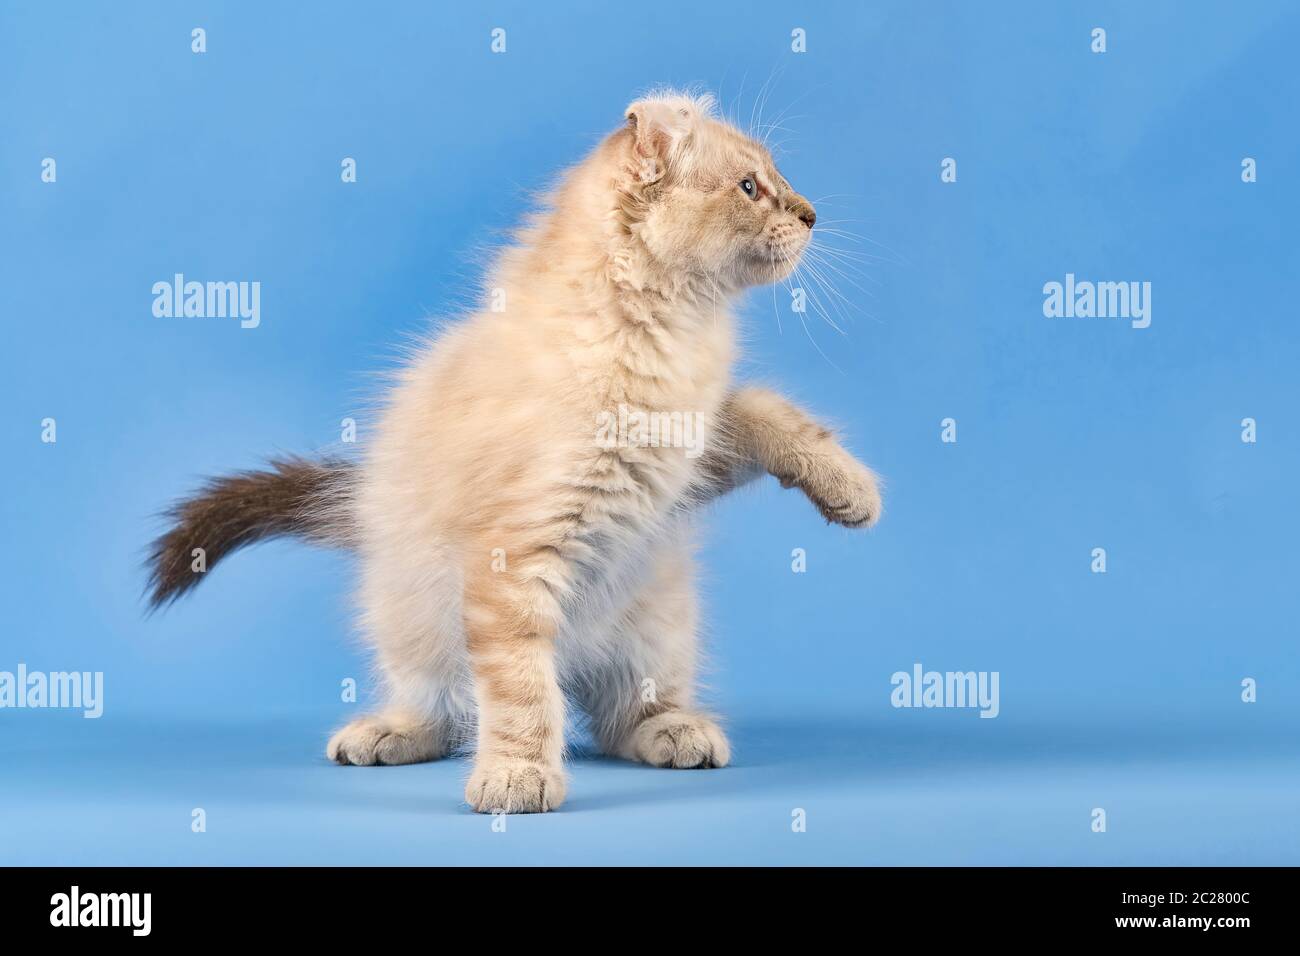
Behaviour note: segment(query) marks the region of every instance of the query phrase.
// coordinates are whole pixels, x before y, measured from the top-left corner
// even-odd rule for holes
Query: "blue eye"
[[[752,178],[746,177],[740,181],[739,185],[742,190],[750,199],[758,199],[758,187],[756,183]]]

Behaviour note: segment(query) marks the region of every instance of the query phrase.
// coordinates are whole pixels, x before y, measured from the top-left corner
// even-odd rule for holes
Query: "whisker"
[[[799,313],[800,322],[807,337],[821,357],[839,373],[843,375],[843,372],[825,353],[812,335],[802,314],[803,313]]]
[[[836,247],[824,242],[818,242],[811,246],[819,251],[824,252],[830,256],[835,258],[843,264],[859,269],[879,261],[890,261],[883,257],[864,252]]]
[[[829,296],[833,296],[852,308],[854,305],[833,283],[830,278],[821,270],[831,266],[827,263],[810,260],[808,264],[810,270],[822,280]]]
[[[860,199],[861,197],[854,194],[828,194],[811,201],[815,203],[820,203],[827,202],[832,199],[840,198],[855,199]]]
[[[788,252],[781,250],[782,266],[792,266],[786,278],[786,284],[793,298],[794,288],[802,288],[803,284],[799,274],[798,266],[793,262],[793,258]],[[844,373],[826,354],[812,334],[802,312],[796,312],[805,335],[823,360],[839,373]],[[792,280],[799,281],[800,285],[796,287],[791,285]],[[807,290],[805,289],[805,301],[807,301]]]
[[[783,334],[781,318],[776,296],[777,282],[772,282],[772,289],[773,309],[777,322],[779,335]],[[769,247],[769,255],[771,264],[772,274],[776,276],[775,250]]]
[[[832,318],[827,308],[822,302],[816,291],[804,278],[800,273],[800,280],[805,292],[806,301],[814,306],[814,309],[821,318],[837,332],[844,334],[844,332]],[[800,271],[797,266],[796,273]]]
[[[830,312],[833,310],[838,318],[846,325],[851,323],[851,317],[844,311],[844,305],[852,306],[853,304],[831,285],[813,264],[809,263],[805,265],[809,274],[822,292],[826,297],[826,303],[823,307],[826,312],[826,321],[838,332],[843,335],[847,335],[846,330],[830,318]]]
[[[863,263],[878,262],[886,262],[894,264],[905,264],[899,260],[863,251],[838,248],[822,242],[818,247],[824,251],[836,254],[842,258]]]
[[[755,126],[755,110],[757,110],[757,123],[761,124],[764,110],[774,82],[784,70],[784,65],[774,66],[767,79],[759,91],[751,108],[749,130],[753,130]]]
[[[805,97],[812,93],[820,90],[824,88],[826,84],[816,84],[807,89],[788,104],[776,118],[774,122],[779,123],[785,120],[789,111]]]
[[[806,257],[821,266],[832,271],[840,278],[849,283],[865,295],[872,298],[876,297],[874,293],[858,284],[853,274],[843,270],[834,262],[816,259],[811,253],[806,253]],[[859,273],[858,277],[881,286],[880,281],[864,273]]]
[[[833,228],[829,223],[823,223],[819,218],[817,225],[818,231],[824,235],[828,234],[839,238],[843,238],[853,242],[862,242],[861,237],[854,233],[845,230]]]
[[[856,262],[835,258],[836,250],[828,250],[824,245],[810,245],[805,252],[805,257],[828,273],[826,277],[829,283],[831,275],[850,285],[868,299],[876,299],[877,295],[858,281],[868,283],[876,287],[883,287],[883,283],[874,276],[865,271],[861,265]],[[880,321],[872,312],[863,306],[850,300],[840,292],[842,296],[855,312],[865,315],[875,321]]]

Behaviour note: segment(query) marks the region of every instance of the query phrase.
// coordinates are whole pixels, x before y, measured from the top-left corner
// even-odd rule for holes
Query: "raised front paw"
[[[783,486],[801,488],[827,521],[852,528],[869,527],[879,520],[883,507],[877,476],[838,445],[833,445],[825,451],[802,461],[794,474],[780,479]]]
[[[466,787],[465,800],[478,813],[532,813],[545,812],[558,808],[564,800],[566,789],[564,774],[560,768],[524,760],[487,757],[479,757]]]

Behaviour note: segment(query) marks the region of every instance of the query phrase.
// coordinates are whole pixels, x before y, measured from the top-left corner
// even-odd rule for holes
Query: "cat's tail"
[[[320,544],[347,548],[351,534],[350,500],[355,466],[337,459],[311,460],[295,457],[269,461],[267,470],[240,472],[208,480],[196,494],[177,503],[165,514],[172,528],[153,542],[147,561],[148,570],[147,601],[154,608],[169,604],[191,590],[225,556],[249,544],[274,537],[293,536]]]

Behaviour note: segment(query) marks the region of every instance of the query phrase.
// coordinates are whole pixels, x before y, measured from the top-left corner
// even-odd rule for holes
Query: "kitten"
[[[729,762],[729,743],[717,723],[696,704],[697,622],[691,558],[692,509],[765,472],[804,492],[827,519],[853,528],[872,524],[882,512],[876,478],[807,414],[771,391],[730,385],[735,349],[731,303],[747,287],[779,281],[790,273],[812,235],[815,210],[779,173],[765,147],[715,116],[712,98],[663,92],[631,104],[624,125],[571,170],[500,257],[488,283],[505,307],[472,315],[432,341],[398,374],[371,445],[361,462],[283,460],[269,470],[219,478],[174,510],[175,525],[153,548],[152,602],[163,605],[192,588],[191,549],[204,547],[208,566],[252,540],[285,534],[352,548],[359,555],[361,620],[383,679],[385,707],[340,729],[328,743],[327,757],[346,765],[400,764],[437,759],[473,741],[476,755],[464,796],[474,811],[539,812],[560,806],[567,786],[562,762],[566,699],[580,705],[603,752],[661,767],[722,767]],[[629,430],[618,442],[596,440],[597,423],[619,412],[684,414],[703,429],[703,454]]]

